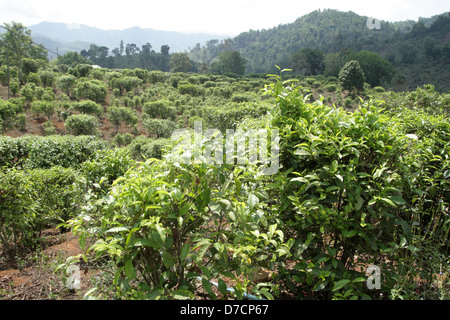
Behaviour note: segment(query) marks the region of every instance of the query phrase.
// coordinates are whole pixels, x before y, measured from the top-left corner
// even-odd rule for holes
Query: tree
[[[176,109],[173,105],[171,101],[167,100],[156,100],[158,101],[149,102],[145,103],[145,104],[143,108],[143,116],[145,116],[153,118],[157,118],[159,117],[163,119],[170,118],[173,120],[176,116]]]
[[[393,78],[396,73],[396,70],[390,62],[382,58],[378,53],[363,50],[356,53],[348,55],[348,60],[357,60],[360,66],[364,73],[365,81],[373,87],[383,85],[389,85]]]
[[[324,58],[322,51],[318,49],[305,48],[298,51],[291,56],[291,61],[292,69],[301,73],[304,75],[317,75],[323,72],[324,66],[323,62]]]
[[[340,71],[344,64],[344,61],[340,53],[336,52],[337,53],[331,53],[326,55],[324,59],[324,75],[327,76],[331,76],[338,77]]]
[[[142,45],[142,48],[141,53],[146,54],[150,54],[151,52],[152,46],[148,41],[146,44]]]
[[[68,74],[67,75],[63,75],[57,78],[56,81],[58,87],[62,90],[63,90],[69,97],[71,93],[71,89],[75,86],[76,81],[76,77],[72,75]]]
[[[47,51],[42,47],[34,43],[31,34],[31,30],[28,29],[20,23],[12,22],[11,24],[5,23],[4,26],[5,32],[1,34],[2,42],[5,45],[0,46],[0,53],[5,57],[7,49],[9,54],[9,61],[10,65],[21,67],[23,57],[24,58],[28,58],[47,61]]]
[[[127,44],[126,47],[125,52],[127,56],[134,55],[134,54],[138,54],[140,51],[139,47],[137,47],[137,45],[133,43],[129,44]]]
[[[170,54],[169,53],[170,47],[167,45],[162,45],[160,51],[161,49],[161,54],[166,57]]]
[[[224,51],[219,54],[217,61],[216,61],[211,64],[210,69],[212,72],[225,73],[232,73],[242,75],[245,73],[246,63],[246,59],[242,57],[239,51]]]
[[[89,60],[80,53],[78,53],[74,51],[70,51],[61,56],[59,56],[56,60],[56,64],[59,65],[66,65],[70,67],[74,67],[79,64],[92,64],[92,61]]]
[[[351,60],[345,64],[343,68],[339,71],[339,82],[342,88],[345,90],[353,91],[355,89],[358,91],[363,91],[364,87],[365,78],[364,73],[360,66],[359,62],[356,60]]]
[[[47,120],[51,120],[53,114],[55,113],[56,109],[56,105],[54,102],[44,101],[36,101],[32,103],[31,111],[35,114],[39,116],[39,115],[43,114],[49,119]]]
[[[37,73],[39,68],[39,60],[29,58],[25,58],[23,59],[22,60],[22,70],[23,74],[27,76],[28,75],[31,73]]]
[[[404,63],[408,64],[416,62],[415,61],[417,52],[413,44],[412,44],[408,42],[401,44],[398,49],[399,50],[400,58],[401,62]]]
[[[118,107],[112,106],[108,108],[107,113],[108,118],[115,126],[115,134],[117,134],[122,123],[125,123],[131,126],[132,126],[138,123],[139,119],[134,110],[131,109],[126,107]]]
[[[188,72],[192,71],[193,67],[193,65],[187,54],[188,53],[173,53],[170,59],[171,71],[172,72]]]
[[[435,59],[439,59],[441,53],[441,49],[438,44],[438,41],[428,36],[423,41],[424,53],[426,57],[434,60]]]
[[[124,50],[124,44],[123,40],[120,41],[119,50],[119,55],[122,55]]]

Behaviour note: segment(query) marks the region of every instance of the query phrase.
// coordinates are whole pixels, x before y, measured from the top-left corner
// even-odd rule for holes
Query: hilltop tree
[[[345,64],[343,68],[339,71],[339,82],[342,88],[342,89],[352,91],[355,89],[358,91],[363,91],[365,78],[364,73],[358,61],[356,60],[351,60]]]

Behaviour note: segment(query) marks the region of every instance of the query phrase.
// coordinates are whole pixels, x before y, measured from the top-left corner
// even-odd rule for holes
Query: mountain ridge
[[[121,39],[126,43],[134,43],[139,46],[149,42],[156,52],[163,45],[168,45],[172,52],[179,52],[188,51],[198,43],[204,43],[212,38],[223,39],[230,37],[229,35],[221,35],[202,33],[187,33],[175,31],[168,31],[149,28],[142,28],[137,26],[124,29],[112,29],[106,30],[82,24],[44,21],[27,27],[32,31],[33,38],[39,40],[38,42],[51,49],[56,50],[55,45],[59,48],[64,48],[68,47],[74,49],[78,48],[77,52],[88,48],[90,44],[94,44],[98,46],[106,46],[111,50],[119,46]],[[63,50],[59,50],[63,54],[69,50]],[[48,58],[54,58],[50,54]]]

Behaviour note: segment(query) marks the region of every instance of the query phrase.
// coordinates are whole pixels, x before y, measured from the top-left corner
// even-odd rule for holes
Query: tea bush
[[[17,256],[20,251],[32,249],[38,245],[41,231],[48,227],[67,220],[76,216],[84,200],[85,186],[85,181],[73,168],[63,168],[59,166],[54,166],[48,169],[19,170],[12,168],[0,173],[0,241],[10,256]]]
[[[65,129],[68,134],[77,136],[82,135],[99,135],[100,133],[98,129],[99,125],[99,121],[98,121],[97,117],[91,115],[85,114],[73,114],[66,118],[65,125]]]
[[[394,117],[385,113],[372,101],[362,103],[356,112],[351,113],[325,106],[319,101],[309,105],[301,94],[290,86],[284,87],[280,79],[266,91],[277,98],[277,110],[273,124],[280,129],[282,169],[275,185],[281,200],[276,207],[285,229],[295,239],[294,256],[298,262],[294,269],[282,272],[287,286],[293,290],[299,286],[308,292],[316,292],[326,299],[336,298],[345,299],[368,298],[372,295],[364,286],[365,276],[356,268],[362,261],[355,260],[354,256],[367,257],[363,263],[380,265],[384,282],[381,289],[387,296],[392,295],[397,280],[405,277],[405,269],[391,267],[388,261],[401,261],[405,257],[419,252],[420,243],[415,236],[426,230],[438,228],[441,241],[446,242],[449,220],[440,213],[448,206],[442,193],[428,192],[437,182],[445,191],[449,185],[442,180],[442,173],[430,177],[428,164],[432,158],[444,160],[442,169],[448,168],[448,156],[443,159],[439,149],[430,149],[424,141],[406,131],[400,116]],[[424,208],[421,201],[417,201],[421,196],[438,203],[436,208]],[[417,222],[427,215],[434,218],[423,224]]]
[[[67,135],[65,136],[56,136],[44,137],[37,139],[28,138],[28,159],[24,161],[24,166],[31,168],[49,168],[58,165],[66,168],[71,167],[76,168],[83,162],[89,159],[96,151],[109,148],[106,141],[100,138],[93,136],[73,136]]]

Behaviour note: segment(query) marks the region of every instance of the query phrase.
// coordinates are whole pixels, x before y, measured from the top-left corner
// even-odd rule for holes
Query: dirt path
[[[61,299],[68,300],[81,299],[88,289],[90,272],[80,272],[81,280],[81,290],[69,290],[65,284],[61,273],[55,273],[54,270],[57,265],[65,262],[65,259],[71,256],[75,256],[82,253],[78,240],[70,231],[61,235],[57,229],[50,229],[43,232],[44,240],[44,248],[28,255],[13,262],[6,259],[4,252],[0,249],[0,300],[57,300]]]

